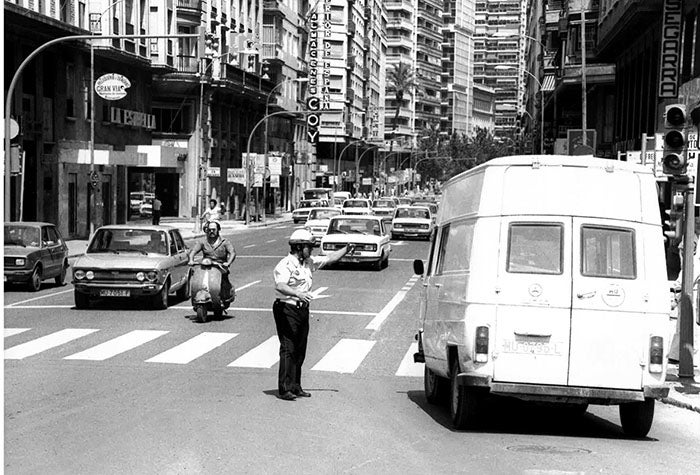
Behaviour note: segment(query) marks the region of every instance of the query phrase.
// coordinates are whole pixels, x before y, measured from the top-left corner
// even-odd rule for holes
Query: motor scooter
[[[201,323],[205,323],[209,321],[209,312],[211,311],[216,319],[220,319],[224,312],[235,298],[235,292],[233,288],[231,290],[231,299],[227,300],[221,298],[221,287],[223,275],[229,271],[220,263],[208,258],[203,258],[199,264],[193,264],[194,269],[190,278],[190,292],[193,309],[196,313],[195,320]]]

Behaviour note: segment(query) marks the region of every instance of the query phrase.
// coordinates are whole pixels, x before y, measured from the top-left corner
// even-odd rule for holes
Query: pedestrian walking
[[[280,358],[278,380],[279,397],[284,400],[293,400],[297,397],[309,397],[312,395],[302,389],[301,382],[302,366],[305,358],[309,328],[309,304],[313,297],[310,292],[312,285],[312,273],[322,267],[336,262],[346,254],[354,252],[354,246],[349,245],[325,256],[311,256],[315,241],[308,230],[295,230],[289,238],[290,253],[279,262],[273,271],[277,298],[273,305],[273,313],[280,343]]]
[[[161,212],[162,203],[157,196],[155,196],[152,205],[152,224],[154,225],[158,225],[160,224]]]

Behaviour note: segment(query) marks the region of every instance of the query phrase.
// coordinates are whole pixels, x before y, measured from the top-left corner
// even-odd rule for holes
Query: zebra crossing
[[[217,349],[229,345],[235,345],[240,333],[202,332],[142,361],[149,364],[153,363],[179,365],[187,365]],[[351,374],[355,373],[369,357],[377,341],[352,338],[340,338],[317,362],[309,361],[311,371]],[[103,342],[85,347],[76,352],[61,358],[65,360],[92,361],[104,361],[129,352],[161,338],[170,333],[166,330],[133,330]],[[71,343],[88,344],[90,336],[99,336],[100,329],[66,328],[8,347],[5,343],[4,360],[23,360]],[[279,361],[279,340],[275,334],[256,345],[225,366],[233,368],[243,368],[272,369]],[[417,350],[417,342],[410,343],[393,375],[401,377],[418,377],[423,375],[423,365],[413,363],[413,355]],[[4,338],[20,335],[30,335],[32,328],[4,328]]]

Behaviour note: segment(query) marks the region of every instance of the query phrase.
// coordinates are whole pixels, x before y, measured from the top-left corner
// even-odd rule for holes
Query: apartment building
[[[470,0],[448,0],[444,4],[443,20],[441,102],[441,115],[440,128],[443,132],[462,134],[469,136],[473,135],[475,128],[475,95],[473,74],[474,42],[474,2]],[[479,102],[476,106],[478,116],[483,104]]]
[[[524,88],[525,62],[525,44],[521,35],[525,30],[527,0],[477,0],[475,4],[474,67],[474,82],[495,89],[495,135],[515,141],[519,137],[520,131],[517,121],[519,112],[522,108]]]

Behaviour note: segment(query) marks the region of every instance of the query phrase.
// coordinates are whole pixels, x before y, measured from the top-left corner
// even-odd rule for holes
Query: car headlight
[[[373,252],[377,250],[377,245],[375,244],[366,244],[365,246],[364,244],[363,250],[367,251],[371,251]]]
[[[146,278],[150,281],[156,281],[158,277],[158,272],[156,271],[150,271],[146,273]]]
[[[334,245],[330,243],[323,243],[323,250],[334,250]]]
[[[430,226],[428,224],[424,224],[419,227],[422,229],[429,229]]]
[[[85,277],[89,280],[95,279],[94,278],[95,276],[93,271],[90,270],[85,273]]]
[[[18,266],[24,266],[26,262],[26,259],[24,258],[19,258],[15,259],[15,265]]]
[[[395,224],[393,224],[393,228],[397,229],[401,229],[403,228],[403,224],[397,223]]]
[[[145,280],[146,278],[146,276],[144,272],[138,272],[136,275],[136,279],[141,282]]]
[[[81,280],[85,278],[86,274],[84,270],[79,270],[81,269],[74,271],[74,273],[73,275],[76,280]]]

